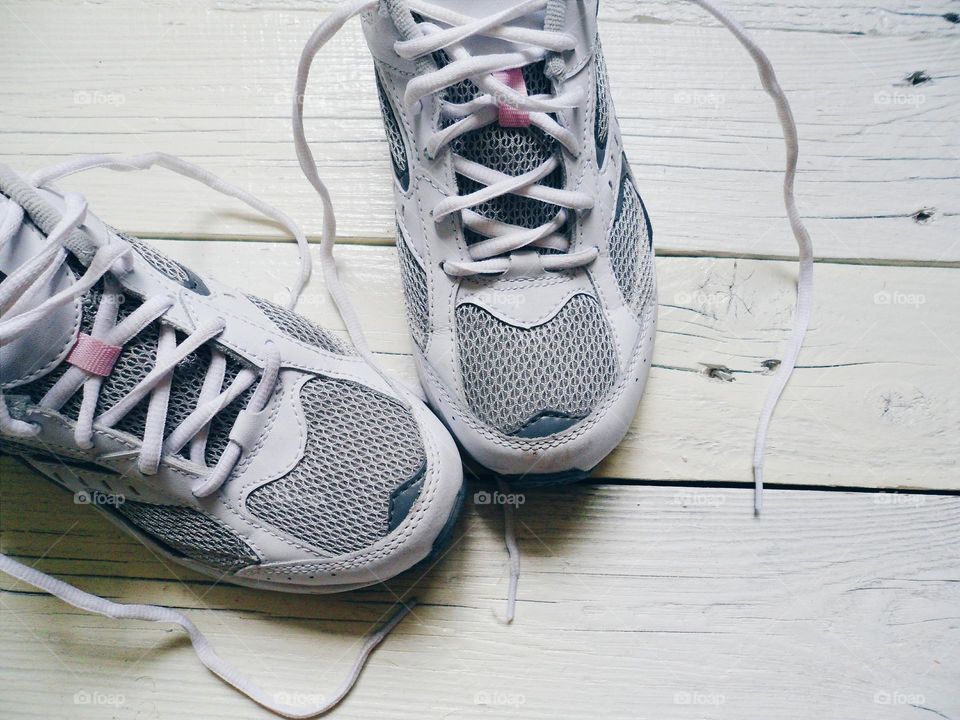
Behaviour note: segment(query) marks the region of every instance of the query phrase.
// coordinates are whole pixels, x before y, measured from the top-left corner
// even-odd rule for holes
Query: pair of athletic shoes
[[[634,417],[650,366],[656,323],[656,292],[651,225],[624,153],[597,34],[595,2],[588,0],[365,0],[340,6],[313,34],[301,58],[295,93],[294,134],[300,164],[324,203],[322,254],[325,282],[341,314],[348,337],[318,326],[292,311],[311,273],[306,236],[289,217],[191,164],[161,153],[125,158],[85,157],[39,172],[28,180],[0,169],[0,448],[99,509],[162,557],[231,583],[292,592],[337,592],[379,583],[437,554],[450,535],[464,496],[461,454],[510,483],[541,484],[580,480],[620,442]],[[333,265],[334,213],[303,132],[303,102],[311,61],[325,42],[354,15],[361,15],[371,51],[394,173],[399,263],[418,373],[426,400],[382,371],[373,359]],[[51,183],[86,169],[142,170],[158,164],[241,200],[281,224],[297,240],[302,270],[286,307],[239,291],[202,276],[98,219],[79,195],[59,192]],[[331,700],[313,707],[290,709],[220,661],[187,618],[166,608],[121,606],[80,591],[1,555],[0,569],[94,613],[177,622],[189,632],[203,664],[258,702],[282,714],[300,718],[328,710],[348,691],[362,663]],[[797,140],[789,110],[764,56],[733,21],[705,0],[698,0],[749,48],[779,109],[788,144],[787,205],[802,253],[796,329],[759,425],[756,466],[758,493],[766,425],[796,359],[809,311],[810,247],[791,200]],[[402,610],[364,646],[363,658],[401,618]]]

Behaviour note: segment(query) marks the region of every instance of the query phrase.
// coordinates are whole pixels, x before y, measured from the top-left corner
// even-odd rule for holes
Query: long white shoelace
[[[581,151],[576,137],[550,117],[550,113],[577,105],[584,99],[575,91],[529,97],[497,78],[497,73],[547,59],[549,73],[558,53],[571,49],[576,39],[560,31],[562,20],[550,0],[525,0],[514,7],[483,18],[473,18],[421,0],[406,0],[406,5],[425,20],[404,27],[405,38],[393,46],[400,57],[417,60],[421,73],[407,84],[404,101],[409,111],[424,99],[469,78],[483,93],[466,104],[441,103],[441,114],[453,123],[433,134],[424,151],[433,158],[459,136],[497,121],[497,107],[500,101],[530,114],[531,123],[553,138],[570,154]],[[506,254],[525,247],[550,248],[561,252],[542,256],[545,268],[554,270],[587,266],[597,255],[595,247],[570,253],[568,240],[557,232],[567,220],[568,210],[581,211],[592,207],[593,199],[581,193],[547,187],[539,183],[558,166],[555,157],[528,173],[514,178],[453,154],[453,169],[484,186],[474,193],[447,197],[432,212],[436,219],[459,212],[464,226],[488,238],[471,246],[471,262],[446,261],[442,269],[453,277],[505,272],[509,264]],[[780,86],[770,60],[738,21],[710,0],[686,0],[704,9],[730,31],[754,60],[764,89],[772,97],[781,126],[787,152],[783,190],[786,212],[799,250],[799,271],[793,327],[758,420],[753,460],[754,510],[759,516],[763,499],[763,463],[771,418],[795,367],[810,320],[813,288],[813,251],[811,238],[800,216],[794,195],[799,148],[797,129],[788,100]],[[303,171],[324,202],[324,241],[332,246],[335,227],[329,192],[320,177],[304,131],[303,104],[310,69],[316,55],[349,19],[376,8],[381,0],[359,0],[341,5],[317,27],[301,53],[296,83],[292,118],[296,150]],[[550,222],[531,230],[489,220],[470,209],[481,203],[510,193],[554,204],[561,209]],[[505,537],[511,563],[508,620],[513,618],[520,561],[513,529],[512,507],[505,503]],[[497,37],[525,47],[522,51],[472,57],[462,42],[473,36]],[[548,29],[538,30],[507,25],[511,20],[546,9]],[[439,70],[425,59],[442,48],[451,56],[451,62]]]
[[[256,374],[246,369],[221,393],[226,357],[214,350],[196,409],[164,439],[164,425],[174,366],[223,330],[222,322],[197,327],[179,346],[172,329],[164,327],[159,339],[155,369],[113,407],[94,418],[101,379],[75,367],[69,369],[39,403],[56,411],[82,388],[83,396],[74,438],[80,448],[91,446],[94,425],[110,427],[149,394],[147,425],[138,465],[142,473],[156,472],[162,455],[179,452],[190,441],[191,458],[202,466],[208,425],[215,415],[254,383]],[[85,223],[86,203],[79,195],[66,194],[66,210],[39,254],[15,270],[0,285],[0,342],[9,342],[34,328],[51,312],[83,295],[102,278],[106,286],[92,329],[93,337],[120,347],[173,306],[172,298],[152,297],[117,324],[120,286],[114,275],[121,276],[130,269],[130,244],[107,237],[92,238],[97,247],[84,274],[68,288],[29,310],[23,310],[33,291],[43,286],[67,259],[65,246],[73,231]],[[0,553],[0,571],[51,594],[75,607],[108,617],[175,623],[187,632],[197,657],[208,669],[255,702],[284,717],[309,719],[334,708],[353,688],[371,652],[408,613],[415,603],[409,602],[366,639],[347,677],[329,699],[300,707],[282,701],[283,695],[267,693],[217,654],[199,629],[182,613],[160,606],[115,603],[85,592]],[[30,181],[37,188],[92,167],[126,171],[161,166],[243,202],[279,223],[296,239],[300,255],[300,275],[287,307],[293,308],[309,278],[311,269],[309,245],[301,229],[286,215],[235,186],[184,160],[160,152],[122,158],[87,155],[38,172]],[[356,319],[338,279],[330,247],[326,249],[323,265],[328,285],[354,343],[372,364]],[[212,494],[227,480],[243,449],[232,439],[217,465],[194,492],[198,497]],[[244,412],[259,413],[270,398],[278,376],[281,358],[271,348],[259,384]],[[13,438],[37,435],[39,427],[12,417],[0,392],[0,435]],[[24,220],[24,209],[12,201],[0,223],[0,247],[13,240]]]

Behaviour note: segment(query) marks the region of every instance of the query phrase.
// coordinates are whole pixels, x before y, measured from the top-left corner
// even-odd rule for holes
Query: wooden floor
[[[223,655],[294,703],[313,700],[337,686],[363,634],[401,598],[419,597],[420,605],[376,654],[337,718],[501,718],[960,719],[960,91],[960,7],[955,0],[728,1],[771,55],[794,107],[802,136],[799,199],[817,250],[815,311],[807,343],[771,430],[765,515],[753,517],[749,469],[754,423],[770,378],[764,361],[776,359],[790,330],[796,253],[781,205],[782,142],[773,109],[736,41],[690,6],[670,0],[605,0],[600,26],[626,147],[655,228],[661,294],[659,335],[648,390],[630,434],[587,486],[527,494],[518,516],[523,565],[517,621],[502,623],[508,574],[497,509],[469,500],[449,552],[433,568],[413,570],[380,587],[336,597],[300,597],[219,585],[164,562],[89,510],[8,460],[0,461],[1,550],[109,599],[185,608]],[[293,152],[287,113],[299,49],[333,0],[154,1],[6,0],[0,4],[0,160],[26,172],[76,153],[165,150],[202,164],[289,212],[316,238],[323,216]],[[0,594],[0,718],[243,719],[269,716],[202,669],[182,635],[166,627],[92,617],[2,577]],[[377,354],[399,375],[413,380],[394,249],[390,170],[370,63],[357,25],[351,25],[321,54],[307,100],[309,136],[336,203],[343,244],[338,260]],[[274,228],[219,197],[160,173],[133,177],[98,172],[69,181],[110,224],[143,237],[197,269],[267,297],[283,297],[295,274],[296,253]],[[341,328],[318,280],[300,306],[307,316]]]

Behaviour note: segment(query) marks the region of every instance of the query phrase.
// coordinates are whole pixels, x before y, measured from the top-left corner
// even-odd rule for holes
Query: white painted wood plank
[[[301,46],[322,15],[300,0],[281,3],[228,2],[210,6],[165,2],[144,7],[110,0],[100,3],[14,1],[1,8],[0,125],[4,140],[0,159],[26,171],[73,153],[167,150],[204,164],[290,212],[315,236],[320,230],[320,208],[294,160],[288,117],[293,71]],[[960,263],[960,206],[955,188],[960,177],[959,27],[941,19],[949,3],[899,1],[870,15],[862,5],[817,0],[805,9],[747,1],[737,6],[758,27],[757,38],[769,50],[793,102],[803,138],[799,195],[821,257]],[[645,14],[634,17],[626,1],[612,4],[601,29],[628,151],[653,219],[661,252],[786,257],[796,254],[780,201],[782,150],[776,118],[745,54],[722,29],[692,23],[690,12],[659,1],[648,10],[676,23],[653,24]],[[393,228],[388,155],[379,118],[370,62],[357,26],[351,25],[322,53],[309,91],[309,130],[323,174],[331,184],[344,237],[388,239]],[[121,181],[103,174],[70,182],[90,193],[102,215],[119,227],[147,236],[276,236],[276,230],[252,221],[221,200],[199,203],[194,187],[164,176]],[[923,69],[933,80],[916,87],[903,84],[903,77]],[[911,216],[926,208],[933,220],[919,224]],[[885,33],[873,25],[905,27]],[[821,19],[824,32],[809,32]]]
[[[949,36],[959,18],[955,17],[957,8],[951,0],[901,0],[881,6],[870,0],[816,0],[800,2],[756,0],[726,0],[722,5],[748,28],[785,30],[795,32],[883,35],[935,35]],[[702,26],[715,24],[704,12],[688,2],[673,0],[600,0],[600,18],[606,20],[624,22],[669,22]],[[340,0],[218,0],[218,9],[239,12],[261,12],[265,10],[304,10],[330,12]]]
[[[335,597],[304,597],[214,585],[187,571],[167,567],[88,508],[72,505],[68,495],[4,462],[1,486],[4,506],[3,549],[92,591],[126,602],[158,602],[186,609],[225,657],[278,693],[329,693],[345,672],[359,637],[401,597],[418,596],[422,604],[375,654],[355,691],[337,712],[337,718],[559,717],[797,719],[844,717],[852,720],[954,718],[960,713],[960,561],[960,497],[773,490],[764,517],[753,519],[749,490],[583,486],[528,495],[519,515],[523,563],[518,620],[510,627],[500,623],[507,577],[498,510],[469,502],[448,556],[428,572],[417,568],[382,587]],[[147,623],[114,621],[83,614],[3,577],[0,595],[0,688],[5,712],[16,718],[268,718],[268,714],[233,693],[198,665],[188,645],[176,632]],[[76,693],[123,698],[119,707],[73,704]]]
[[[798,367],[772,425],[767,463],[767,482],[813,485],[960,489],[960,387],[954,378],[960,355],[960,287],[956,268],[852,266],[821,263],[817,265],[814,317]],[[749,482],[755,422],[771,380],[762,363],[778,358],[792,323],[796,266],[788,262],[699,258],[659,258],[660,324],[650,381],[634,425],[619,449],[597,470],[600,477]],[[416,382],[394,248],[344,247],[337,251],[342,274],[374,351],[390,354],[388,365],[410,382]],[[282,303],[289,283],[297,274],[294,247],[269,243],[165,241],[155,245],[196,270]],[[343,327],[322,286],[319,264],[299,310],[327,327]]]
[[[870,0],[824,0],[793,2],[786,0],[771,2],[764,0],[725,0],[722,6],[750,29],[776,29],[796,32],[853,35],[901,35],[905,36],[934,35],[948,36],[956,30],[955,26],[958,21],[956,4],[948,0],[908,0],[880,5]],[[692,3],[673,0],[601,0],[601,17],[624,22],[672,22],[696,25],[714,24]]]

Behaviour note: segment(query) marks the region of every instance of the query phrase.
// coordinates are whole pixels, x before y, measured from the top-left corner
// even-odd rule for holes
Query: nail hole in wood
[[[919,70],[905,77],[905,81],[914,87],[931,81],[933,79],[923,70]]]
[[[706,366],[704,373],[710,378],[720,380],[726,382],[732,382],[736,379],[730,369],[724,366]]]

